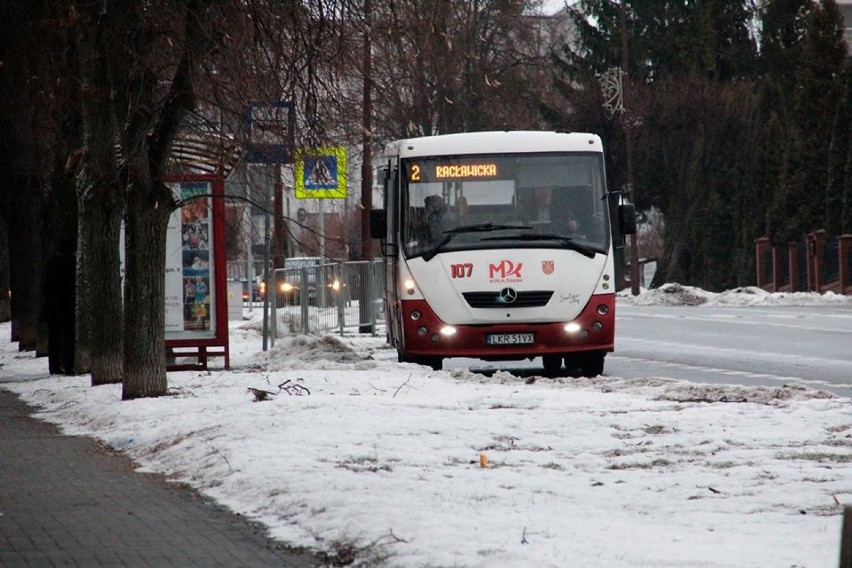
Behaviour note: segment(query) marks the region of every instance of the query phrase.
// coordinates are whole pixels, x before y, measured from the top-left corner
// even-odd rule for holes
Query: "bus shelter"
[[[227,293],[227,259],[225,237],[224,179],[221,174],[189,174],[168,177],[164,179],[184,205],[172,214],[168,225],[165,282],[165,341],[168,371],[195,369],[207,369],[208,360],[213,357],[223,357],[225,369],[230,368],[229,347]]]

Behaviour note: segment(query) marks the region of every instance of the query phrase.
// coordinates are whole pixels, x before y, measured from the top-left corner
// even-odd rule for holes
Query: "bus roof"
[[[458,155],[473,154],[533,152],[603,152],[601,138],[594,134],[545,131],[486,131],[432,136],[397,140],[388,145],[385,154],[390,156],[411,157]]]

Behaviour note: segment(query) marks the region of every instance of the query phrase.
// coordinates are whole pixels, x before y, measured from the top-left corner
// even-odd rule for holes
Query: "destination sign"
[[[478,177],[496,177],[497,173],[497,168],[496,164],[490,163],[484,163],[480,164],[449,165],[443,166],[439,165],[435,167],[435,179],[452,179]]]
[[[493,179],[499,177],[498,163],[492,162],[472,162],[468,163],[432,161],[412,162],[408,164],[409,182],[418,183],[437,181],[447,181]]]

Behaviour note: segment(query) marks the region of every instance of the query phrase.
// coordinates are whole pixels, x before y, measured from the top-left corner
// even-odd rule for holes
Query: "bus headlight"
[[[592,325],[592,329],[597,332],[599,332],[603,329],[603,325],[600,321],[595,321]]]
[[[339,280],[334,280],[331,285],[332,290],[337,291],[339,291],[340,287],[340,283]]]
[[[579,332],[581,330],[581,326],[578,323],[574,322],[568,322],[564,327],[565,331],[572,334]]]
[[[280,287],[281,291],[285,293],[291,292],[293,290],[293,286],[290,282],[285,282],[280,285]]]
[[[444,336],[450,336],[454,335],[457,331],[455,327],[451,326],[445,326],[441,328],[440,333]]]
[[[421,312],[417,310],[413,310],[410,314],[410,318],[415,321],[419,320],[421,317]]]

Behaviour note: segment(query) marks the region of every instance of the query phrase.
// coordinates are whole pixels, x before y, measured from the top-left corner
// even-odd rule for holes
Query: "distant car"
[[[265,284],[264,282],[252,282],[251,289],[251,301],[256,302],[262,301],[264,296]],[[242,281],[242,298],[244,302],[249,302],[249,283],[245,281]]]
[[[299,304],[301,295],[300,290],[306,285],[308,292],[309,301],[312,305],[316,302],[317,290],[317,283],[320,276],[322,259],[318,257],[291,257],[284,260],[284,279],[278,283],[278,291],[281,305],[288,304]],[[307,268],[306,275],[302,269]],[[302,281],[306,276],[306,282]]]

